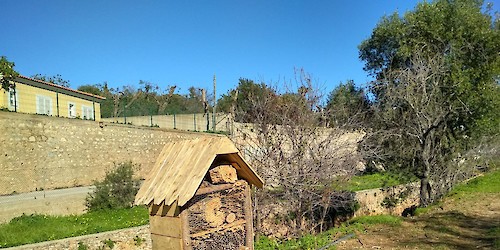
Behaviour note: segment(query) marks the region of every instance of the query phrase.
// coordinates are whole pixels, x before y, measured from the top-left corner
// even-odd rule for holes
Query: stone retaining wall
[[[140,165],[137,175],[142,178],[148,173],[165,144],[172,141],[199,137],[204,135],[200,133],[179,132],[163,129],[145,128],[130,126],[95,122],[91,121],[5,112],[0,112],[0,144],[2,148],[0,154],[0,195],[60,188],[91,185],[94,180],[102,179],[107,171],[114,167],[114,163],[119,163],[129,161]]]

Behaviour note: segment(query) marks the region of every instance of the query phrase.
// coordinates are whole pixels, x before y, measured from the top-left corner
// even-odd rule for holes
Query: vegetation
[[[139,187],[139,180],[133,178],[134,166],[130,161],[125,163],[115,164],[115,169],[107,173],[103,181],[96,181],[94,184],[96,188],[94,193],[89,194],[86,200],[86,204],[89,211],[94,211],[110,209],[130,208],[133,204],[134,199]]]
[[[47,82],[48,82],[64,87],[70,87],[70,81],[62,78],[62,76],[63,75],[57,74],[53,76],[49,76],[40,74],[36,74],[31,76],[32,78]]]
[[[147,209],[143,206],[126,209],[120,209],[96,211],[80,215],[60,216],[34,215],[25,215],[12,219],[9,223],[0,225],[0,248],[8,247],[65,238],[102,232],[143,225],[147,224],[149,220]]]
[[[405,218],[397,216],[382,215],[374,216],[363,216],[357,217],[337,227],[316,235],[306,235],[300,238],[291,240],[283,240],[260,237],[255,244],[255,249],[318,249],[328,243],[351,233],[356,233],[356,238],[361,239],[366,248],[370,248],[374,244],[382,249],[414,248],[433,249],[441,245],[443,249],[465,248],[483,246],[487,249],[487,245],[480,244],[490,243],[495,250],[500,244],[500,227],[493,221],[497,218],[488,218],[474,217],[470,214],[463,214],[464,204],[470,205],[484,198],[484,194],[491,198],[493,194],[497,196],[500,192],[500,171],[498,169],[463,184],[457,185],[444,200],[450,208],[446,208],[442,202],[423,208],[417,208],[417,217]],[[361,246],[357,240],[353,239],[351,244],[343,245],[341,249],[350,249]],[[474,242],[467,246],[461,241],[456,241],[464,238]],[[479,235],[469,235],[474,229],[485,233]],[[389,241],[390,245],[384,245],[384,241],[379,240],[382,237],[386,238],[385,243]],[[476,210],[485,210],[482,206]],[[475,226],[482,226],[482,228],[476,229]],[[420,238],[431,238],[427,241]],[[416,227],[423,228],[414,231]],[[442,211],[445,209],[452,212]],[[464,231],[460,231],[463,226]],[[436,239],[432,237],[436,234]],[[482,203],[490,203],[486,201]]]
[[[360,57],[365,63],[365,69],[377,78],[370,85],[370,89],[375,98],[373,106],[374,114],[369,132],[361,148],[368,162],[382,163],[387,168],[409,170],[421,179],[420,195],[421,205],[426,206],[443,195],[457,182],[471,176],[472,169],[463,168],[455,161],[475,146],[481,136],[493,136],[498,129],[500,100],[497,78],[500,74],[500,31],[497,20],[489,14],[481,11],[481,1],[461,0],[454,1],[438,0],[431,3],[425,2],[418,4],[415,10],[407,13],[401,17],[396,13],[381,20],[370,37],[360,45]]]
[[[132,86],[126,86],[114,88],[109,87],[107,82],[100,84],[89,84],[78,87],[78,90],[102,96],[107,98],[101,104],[101,114],[103,118],[110,117],[138,116],[151,115],[195,113],[208,112],[211,108],[210,104],[211,100],[207,96],[206,91],[193,87],[188,88],[188,94],[182,95],[175,93],[177,86],[169,86],[162,88],[153,83],[141,80],[138,84],[139,88]]]
[[[341,83],[328,95],[326,108],[329,121],[328,126],[336,127],[355,128],[360,128],[367,123],[370,115],[370,102],[365,94],[363,89],[355,85],[354,81],[350,80],[345,83],[346,84]]]
[[[14,70],[15,63],[13,62],[8,61],[6,57],[1,55],[0,60],[0,76],[1,88],[5,89],[9,89],[10,85],[9,80],[10,79],[17,76],[18,74],[19,73]]]
[[[272,239],[268,237],[260,237],[255,244],[255,249],[262,250],[287,249],[318,249],[337,239],[349,234],[354,233],[362,232],[368,228],[375,225],[385,225],[393,227],[399,226],[402,222],[402,218],[388,215],[381,215],[377,216],[364,216],[358,217],[337,227],[316,235],[305,235],[297,239],[285,240]]]
[[[394,186],[411,182],[418,180],[414,177],[402,176],[398,174],[385,172],[379,172],[381,173],[365,174],[366,175],[353,176],[345,185],[340,188],[351,191],[356,191]]]
[[[455,199],[458,200],[473,197],[480,193],[500,193],[500,169],[496,169],[491,172],[484,175],[472,179],[465,183],[460,184],[456,186],[447,194],[447,198]],[[442,206],[442,202],[437,202],[428,207],[417,208],[415,212],[416,215],[420,215],[428,213],[433,210],[438,208]]]

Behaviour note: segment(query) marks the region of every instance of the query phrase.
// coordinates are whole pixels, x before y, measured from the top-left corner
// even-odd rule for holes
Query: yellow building
[[[24,113],[39,114],[59,117],[76,118],[99,121],[101,117],[100,110],[100,102],[106,99],[103,97],[80,91],[61,86],[51,83],[23,76],[18,76],[11,81],[12,87],[8,89],[0,89],[0,108],[16,112]]]

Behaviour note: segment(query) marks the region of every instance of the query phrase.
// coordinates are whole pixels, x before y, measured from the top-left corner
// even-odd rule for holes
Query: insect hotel
[[[150,227],[153,249],[253,249],[253,232],[252,205],[250,193],[250,184],[260,188],[264,185],[261,179],[242,157],[232,142],[227,137],[209,137],[192,140],[176,142],[165,145],[154,166],[136,196],[135,204],[148,204],[150,215]]]

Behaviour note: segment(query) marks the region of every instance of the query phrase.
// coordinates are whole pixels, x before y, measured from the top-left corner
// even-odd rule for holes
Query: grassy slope
[[[382,224],[390,227],[394,226],[398,226],[402,223],[402,218],[388,215],[379,215],[375,216],[364,216],[358,217],[348,222],[343,224],[339,227],[331,229],[323,233],[316,235],[306,235],[298,239],[282,241],[265,237],[261,237],[255,244],[255,249],[260,250],[287,249],[318,249],[323,246],[334,240],[342,237],[351,233],[363,231],[369,228],[373,225],[378,225]],[[334,247],[330,248],[334,250]]]
[[[147,224],[149,220],[147,209],[141,206],[130,209],[113,210],[92,212],[81,215],[61,216],[29,215],[25,215],[12,219],[9,223],[0,225],[0,246],[1,248],[65,238],[70,237],[96,233],[143,225]]]
[[[381,225],[370,228],[358,236],[359,241],[351,240],[339,249],[369,249],[375,246],[387,249],[500,249],[500,169],[491,172],[456,187],[440,202],[427,208],[417,209],[417,216],[410,218],[405,218],[400,227],[388,227]],[[363,246],[358,242],[364,242]]]
[[[414,178],[410,178],[406,176],[402,175],[398,175],[385,172],[386,173],[377,173],[359,176],[355,176],[344,186],[340,188],[351,191],[357,191],[378,188],[389,187],[411,182],[417,180]]]
[[[342,249],[370,249],[374,248],[385,249],[460,249],[474,246],[478,246],[488,249],[500,249],[500,225],[494,221],[499,221],[499,211],[495,211],[496,207],[488,208],[489,200],[497,198],[500,193],[500,169],[485,175],[472,180],[465,184],[457,186],[445,199],[445,201],[425,209],[418,209],[420,216],[413,218],[406,218],[383,215],[379,216],[366,216],[355,218],[339,227],[314,236],[308,235],[296,240],[281,241],[262,237],[255,243],[255,249],[267,250],[276,249],[317,249],[332,241],[355,231],[358,239],[351,239],[345,244],[338,245]],[[486,217],[482,214],[477,214],[475,209],[460,211],[466,207],[473,207],[477,204],[479,211],[488,209],[492,210]],[[381,176],[369,176],[379,181]],[[355,187],[369,187],[366,185],[356,185]]]

